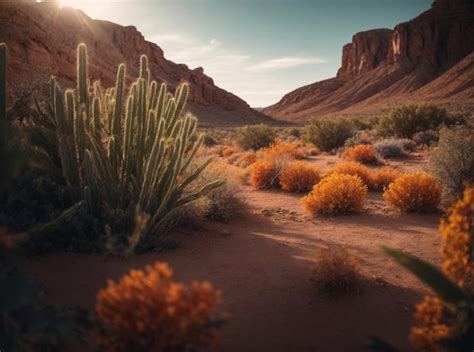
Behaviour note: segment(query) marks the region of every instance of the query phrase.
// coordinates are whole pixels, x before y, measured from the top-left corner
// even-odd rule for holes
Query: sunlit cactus
[[[175,209],[198,198],[223,182],[217,180],[206,185],[196,192],[186,192],[186,188],[205,168],[210,159],[191,172],[186,172],[202,141],[202,136],[193,139],[198,121],[191,114],[182,114],[188,95],[188,84],[181,84],[173,95],[168,92],[165,83],[158,90],[158,84],[150,79],[150,72],[146,56],[140,57],[140,75],[127,90],[125,86],[126,69],[124,64],[119,65],[115,86],[104,91],[97,82],[90,86],[88,75],[86,45],[80,44],[78,48],[77,89],[63,92],[57,82],[52,81],[52,104],[56,122],[60,156],[64,175],[69,184],[78,188],[85,205],[90,211],[99,215],[102,210],[120,209],[133,217],[137,208],[151,216],[146,234],[159,233],[171,218]]]
[[[4,43],[0,43],[0,118],[5,118],[6,116],[6,78],[7,58],[7,47]]]

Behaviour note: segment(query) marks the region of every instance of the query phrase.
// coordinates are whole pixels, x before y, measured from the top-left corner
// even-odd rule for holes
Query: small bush
[[[213,146],[217,144],[219,144],[218,143],[215,138],[210,135],[206,133],[206,134],[203,135],[203,145],[208,147]]]
[[[279,188],[279,177],[282,169],[280,165],[273,160],[261,159],[263,160],[259,160],[252,165],[251,176],[251,184],[254,188],[258,189],[262,189]]]
[[[353,147],[362,144],[373,144],[375,140],[375,133],[372,131],[363,130],[359,130],[351,137],[346,140],[344,144],[345,147]]]
[[[474,184],[474,130],[466,127],[458,127],[451,129],[445,129],[440,131],[440,137],[438,145],[432,152],[430,157],[429,168],[430,172],[434,175],[437,180],[445,186],[445,190],[448,195],[456,197],[461,195],[463,191],[465,183]]]
[[[414,151],[416,147],[416,143],[413,140],[405,138],[400,138],[402,139],[396,139],[395,141],[401,148],[403,150],[407,152],[412,152]]]
[[[228,157],[234,154],[235,152],[236,154],[236,149],[234,147],[230,146],[226,147],[222,150],[222,156],[227,158]]]
[[[410,173],[401,176],[388,186],[383,195],[388,205],[403,212],[427,212],[436,210],[439,205],[441,197],[442,187],[435,181],[433,177],[427,174],[418,172]]]
[[[217,291],[207,282],[200,283],[194,282],[188,287],[172,280],[173,273],[167,264],[158,262],[153,266],[148,266],[145,271],[141,270],[133,270],[117,282],[110,280],[106,288],[99,292],[96,307],[96,312],[105,328],[98,335],[98,345],[107,351],[178,351],[193,350],[198,347],[216,347],[218,335],[216,315],[216,310],[221,300],[221,293]]]
[[[319,150],[327,152],[343,146],[346,140],[352,136],[352,127],[346,120],[340,119],[320,119],[318,120],[314,119],[305,128],[305,140],[314,144]]]
[[[295,192],[297,193],[310,191],[315,184],[321,179],[320,170],[315,166],[307,162],[301,161],[294,161],[285,166],[280,176],[280,184],[282,189],[291,192]]]
[[[269,146],[274,140],[276,136],[276,131],[268,125],[262,124],[256,125],[249,125],[239,128],[236,133],[236,142],[239,146],[245,150],[250,150],[248,149],[257,150]]]
[[[400,170],[390,167],[383,167],[373,171],[371,175],[371,180],[370,189],[377,191],[382,191],[390,184],[403,174]]]
[[[236,164],[237,165],[242,168],[246,168],[251,165],[257,161],[257,157],[256,153],[252,152],[246,152],[242,154],[237,161]]]
[[[376,162],[377,160],[374,147],[372,145],[362,144],[346,149],[342,155],[343,158],[346,159],[367,164]]]
[[[283,140],[277,137],[274,142],[268,147],[262,149],[261,154],[262,158],[270,160],[273,159],[302,159],[304,156],[300,143],[296,141],[288,142]]]
[[[306,196],[302,198],[302,202],[306,211],[314,215],[334,215],[360,212],[363,208],[364,203],[367,193],[367,188],[359,177],[345,174],[334,174],[323,179],[313,187],[312,191]]]
[[[347,251],[341,248],[335,249],[320,249],[318,255],[317,261],[310,272],[310,280],[317,294],[332,296],[337,296],[354,293],[360,290],[362,282],[356,258],[348,253]]]
[[[330,170],[329,169],[328,175],[337,174],[344,174],[358,176],[366,186],[370,186],[371,182],[371,177],[370,170],[365,166],[361,164],[354,162],[344,162],[338,164]]]
[[[291,137],[300,138],[301,136],[301,129],[296,127],[290,127],[286,129],[285,132],[288,136],[293,136]]]
[[[420,106],[414,105],[410,105],[394,109],[389,115],[382,118],[379,122],[378,129],[381,134],[387,136],[393,136],[405,138],[411,138],[418,132],[429,130],[437,130],[443,125],[448,126],[465,123],[465,117],[458,114],[449,114],[444,108],[440,108],[434,105],[424,105]]]
[[[208,219],[218,221],[227,222],[241,214],[244,208],[244,200],[240,186],[242,179],[241,173],[236,171],[241,171],[241,169],[223,162],[212,162],[199,177],[198,184],[206,184],[212,180],[223,179],[227,182],[222,186],[208,193],[199,204],[202,207],[204,216]]]
[[[391,158],[398,158],[405,157],[406,154],[403,148],[403,144],[398,142],[400,140],[389,138],[391,139],[384,139],[377,142],[373,145],[376,152],[379,156],[386,159]]]
[[[430,146],[437,143],[439,138],[439,133],[438,131],[430,130],[425,130],[427,131],[422,131],[415,134],[414,134],[413,138],[413,142],[417,145],[423,145]]]

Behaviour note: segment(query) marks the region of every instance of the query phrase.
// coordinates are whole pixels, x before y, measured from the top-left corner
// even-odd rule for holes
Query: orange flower
[[[365,163],[373,163],[377,161],[376,154],[375,150],[372,145],[366,144],[362,144],[346,149],[342,155],[343,158],[358,162]]]
[[[321,179],[320,170],[315,166],[307,162],[301,161],[294,161],[285,166],[280,176],[280,184],[282,189],[291,192],[306,192],[310,191],[315,184]]]
[[[306,211],[312,214],[340,214],[360,212],[363,208],[364,203],[367,193],[367,188],[358,176],[343,174],[334,174],[322,179],[319,183],[314,186],[312,191],[306,196],[302,198],[302,202]]]
[[[474,187],[465,190],[463,199],[459,200],[450,208],[448,217],[441,222],[440,228],[441,240],[441,255],[443,259],[442,267],[446,274],[454,280],[461,286],[466,287],[472,291],[473,287],[473,270],[474,266],[473,255],[474,209]],[[417,350],[439,352],[446,351],[440,342],[448,338],[455,337],[460,333],[465,333],[462,329],[464,325],[459,323],[459,317],[446,307],[440,298],[430,295],[426,295],[423,301],[417,305],[414,317],[418,322],[417,326],[412,326],[410,332],[410,341]]]
[[[393,182],[404,173],[394,168],[390,167],[383,167],[378,169],[377,169],[372,172],[371,177],[370,187],[372,190],[383,191],[389,184]]]
[[[441,198],[442,187],[430,175],[419,172],[413,172],[401,176],[388,186],[383,195],[388,205],[399,210],[404,212],[423,211],[431,211],[436,210],[439,205]]]
[[[345,174],[357,176],[361,179],[366,186],[369,187],[371,182],[371,178],[369,169],[365,166],[356,162],[344,162],[338,164],[330,170],[329,169],[328,175],[337,174]]]
[[[217,291],[207,282],[201,283],[193,282],[189,288],[179,283],[172,281],[172,270],[164,263],[157,262],[154,266],[147,266],[145,271],[141,270],[132,270],[118,282],[109,281],[107,287],[99,292],[96,307],[96,311],[105,328],[98,338],[99,345],[108,351],[162,351],[187,350],[192,347],[201,346],[216,347],[218,334],[213,315],[221,299],[221,293]]]

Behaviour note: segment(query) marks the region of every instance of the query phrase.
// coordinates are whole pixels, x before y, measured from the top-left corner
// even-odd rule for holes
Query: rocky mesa
[[[358,33],[354,35],[351,42],[343,47],[341,66],[336,77],[309,85],[298,89],[285,95],[278,103],[263,110],[264,113],[279,119],[294,120],[306,120],[310,118],[328,115],[356,115],[379,114],[399,104],[429,102],[441,104],[453,110],[474,111],[474,3],[470,0],[435,0],[430,9],[413,19],[398,25],[393,29],[376,29]]]
[[[242,124],[265,119],[264,115],[253,110],[244,100],[216,86],[211,78],[205,74],[203,68],[189,69],[185,64],[177,64],[166,59],[161,48],[156,44],[146,41],[144,36],[133,26],[124,27],[110,22],[90,19],[84,12],[67,7],[60,7],[54,3],[37,3],[33,1],[0,2],[0,42],[8,43],[9,51],[8,81],[9,85],[8,98],[10,104],[30,90],[45,87],[51,74],[56,76],[64,86],[73,86],[76,75],[76,48],[79,43],[87,43],[90,65],[89,72],[92,80],[100,79],[106,87],[114,83],[117,67],[122,61],[127,65],[127,77],[137,77],[140,54],[148,55],[153,79],[167,83],[172,91],[180,82],[188,82],[190,86],[190,94],[188,108],[198,116],[204,124],[213,125]]]

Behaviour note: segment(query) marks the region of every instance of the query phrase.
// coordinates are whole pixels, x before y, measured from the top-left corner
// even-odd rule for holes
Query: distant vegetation
[[[237,130],[235,140],[238,145],[245,150],[257,150],[261,148],[269,146],[274,140],[276,136],[276,131],[272,128],[264,124],[259,124],[257,125],[249,125],[242,127]]]
[[[327,152],[337,148],[342,147],[347,139],[352,136],[353,132],[351,124],[342,119],[320,119],[318,120],[314,119],[305,127],[304,136],[306,140],[314,144],[319,150]]]
[[[429,130],[437,130],[442,126],[449,126],[466,123],[466,117],[460,114],[449,114],[446,109],[440,108],[434,105],[410,105],[394,109],[389,115],[383,117],[379,122],[377,128],[381,135],[386,136],[393,136],[403,138],[411,138],[417,133]]]

